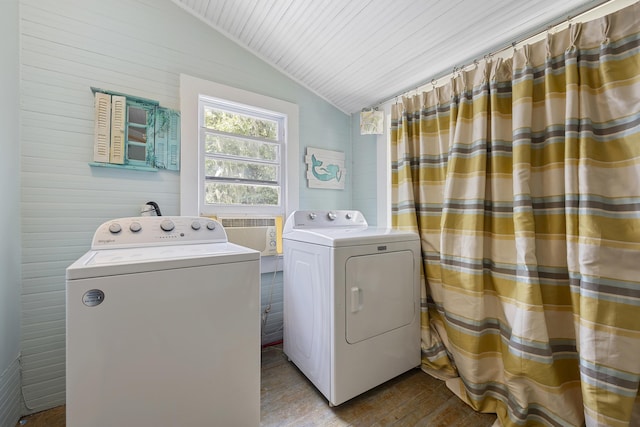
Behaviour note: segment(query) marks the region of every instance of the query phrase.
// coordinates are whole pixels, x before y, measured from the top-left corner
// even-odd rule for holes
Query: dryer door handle
[[[351,290],[351,313],[355,313],[361,310],[363,306],[362,301],[363,297],[363,293],[361,288],[356,287],[352,287]]]

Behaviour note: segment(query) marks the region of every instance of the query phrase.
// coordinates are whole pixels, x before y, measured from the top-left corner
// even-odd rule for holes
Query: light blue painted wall
[[[354,179],[352,166],[351,147],[351,120],[349,116],[343,115],[345,119],[344,126],[335,126],[321,119],[331,112],[330,104],[318,104],[314,108],[304,111],[300,109],[300,119],[301,127],[309,131],[311,135],[305,136],[301,133],[300,138],[301,149],[300,156],[303,163],[307,147],[321,148],[345,153],[345,167],[347,171],[344,190],[318,189],[311,189],[307,187],[306,176],[306,163],[300,167],[300,209],[328,210],[333,209],[350,209],[352,204],[352,186]]]
[[[378,225],[377,211],[378,191],[376,178],[378,173],[377,168],[377,135],[360,135],[360,121],[359,112],[352,115],[351,137],[352,145],[352,162],[353,174],[352,191],[353,197],[352,202],[353,208],[362,212],[369,225]]]
[[[18,0],[2,0],[0,18],[0,60],[2,72],[0,82],[0,145],[2,152],[0,159],[0,198],[2,206],[0,210],[0,283],[0,427],[14,427],[21,412],[19,371],[20,331],[20,202],[19,171],[19,93],[18,89],[19,73]]]
[[[154,173],[88,167],[92,154],[93,128],[93,97],[89,87],[94,86],[157,100],[161,105],[177,109],[179,105],[179,74],[184,73],[299,104],[300,119],[300,171],[304,171],[304,153],[307,146],[344,151],[349,165],[351,161],[351,118],[186,13],[168,0],[59,0],[53,1],[21,0],[21,115],[22,279],[22,320],[23,390],[29,411],[36,411],[64,403],[65,344],[64,304],[65,268],[87,250],[94,230],[105,220],[138,214],[140,205],[150,200],[158,202],[164,215],[179,214],[179,174],[165,171]],[[309,190],[301,172],[300,209],[335,209],[351,206],[351,184],[343,191]]]

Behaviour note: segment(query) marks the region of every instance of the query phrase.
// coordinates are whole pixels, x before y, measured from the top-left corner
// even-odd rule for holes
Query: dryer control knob
[[[109,230],[112,234],[116,234],[120,232],[122,229],[120,225],[120,224],[114,222],[109,225]]]
[[[308,214],[309,219],[314,220],[316,219],[316,214],[312,212],[310,214],[309,212],[309,216]]]
[[[351,220],[353,218],[353,214],[351,212],[347,212],[349,213],[346,213],[345,217],[347,218],[345,219]]]
[[[141,224],[138,222],[132,222],[129,227],[130,231],[135,232],[133,233],[139,232],[142,228]]]
[[[330,221],[334,221],[337,217],[335,213],[333,212],[329,212],[327,215],[327,216]]]
[[[171,231],[175,228],[175,224],[170,220],[165,220],[161,222],[160,226],[162,230],[167,232]]]
[[[201,227],[201,225],[199,221],[193,221],[191,225],[191,228],[194,230],[199,230]]]
[[[216,223],[213,221],[209,221],[206,226],[208,230],[215,230],[216,226]]]

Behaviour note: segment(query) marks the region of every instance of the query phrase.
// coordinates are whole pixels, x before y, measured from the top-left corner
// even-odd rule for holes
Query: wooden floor
[[[326,400],[300,372],[283,354],[281,346],[263,348],[262,355],[261,396],[261,426],[295,427],[304,426],[431,426],[454,427],[490,427],[496,419],[495,415],[476,413],[447,389],[444,383],[416,369],[406,373],[337,407],[329,407]],[[65,427],[64,405],[25,418],[16,426],[37,427]]]

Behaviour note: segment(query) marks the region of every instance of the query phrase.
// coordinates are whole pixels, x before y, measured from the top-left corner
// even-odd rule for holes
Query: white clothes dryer
[[[217,221],[196,217],[154,217],[119,218],[102,224],[95,233],[90,251],[66,269],[66,422],[68,427],[159,426],[258,426],[260,421],[260,260],[258,252],[228,242],[225,230]]]
[[[284,268],[284,352],[328,400],[331,406],[336,406],[419,365],[421,361],[420,338],[420,293],[419,286],[420,242],[416,233],[380,228],[369,227],[363,215],[357,211],[338,210],[334,211],[296,211],[288,217],[283,230]]]

